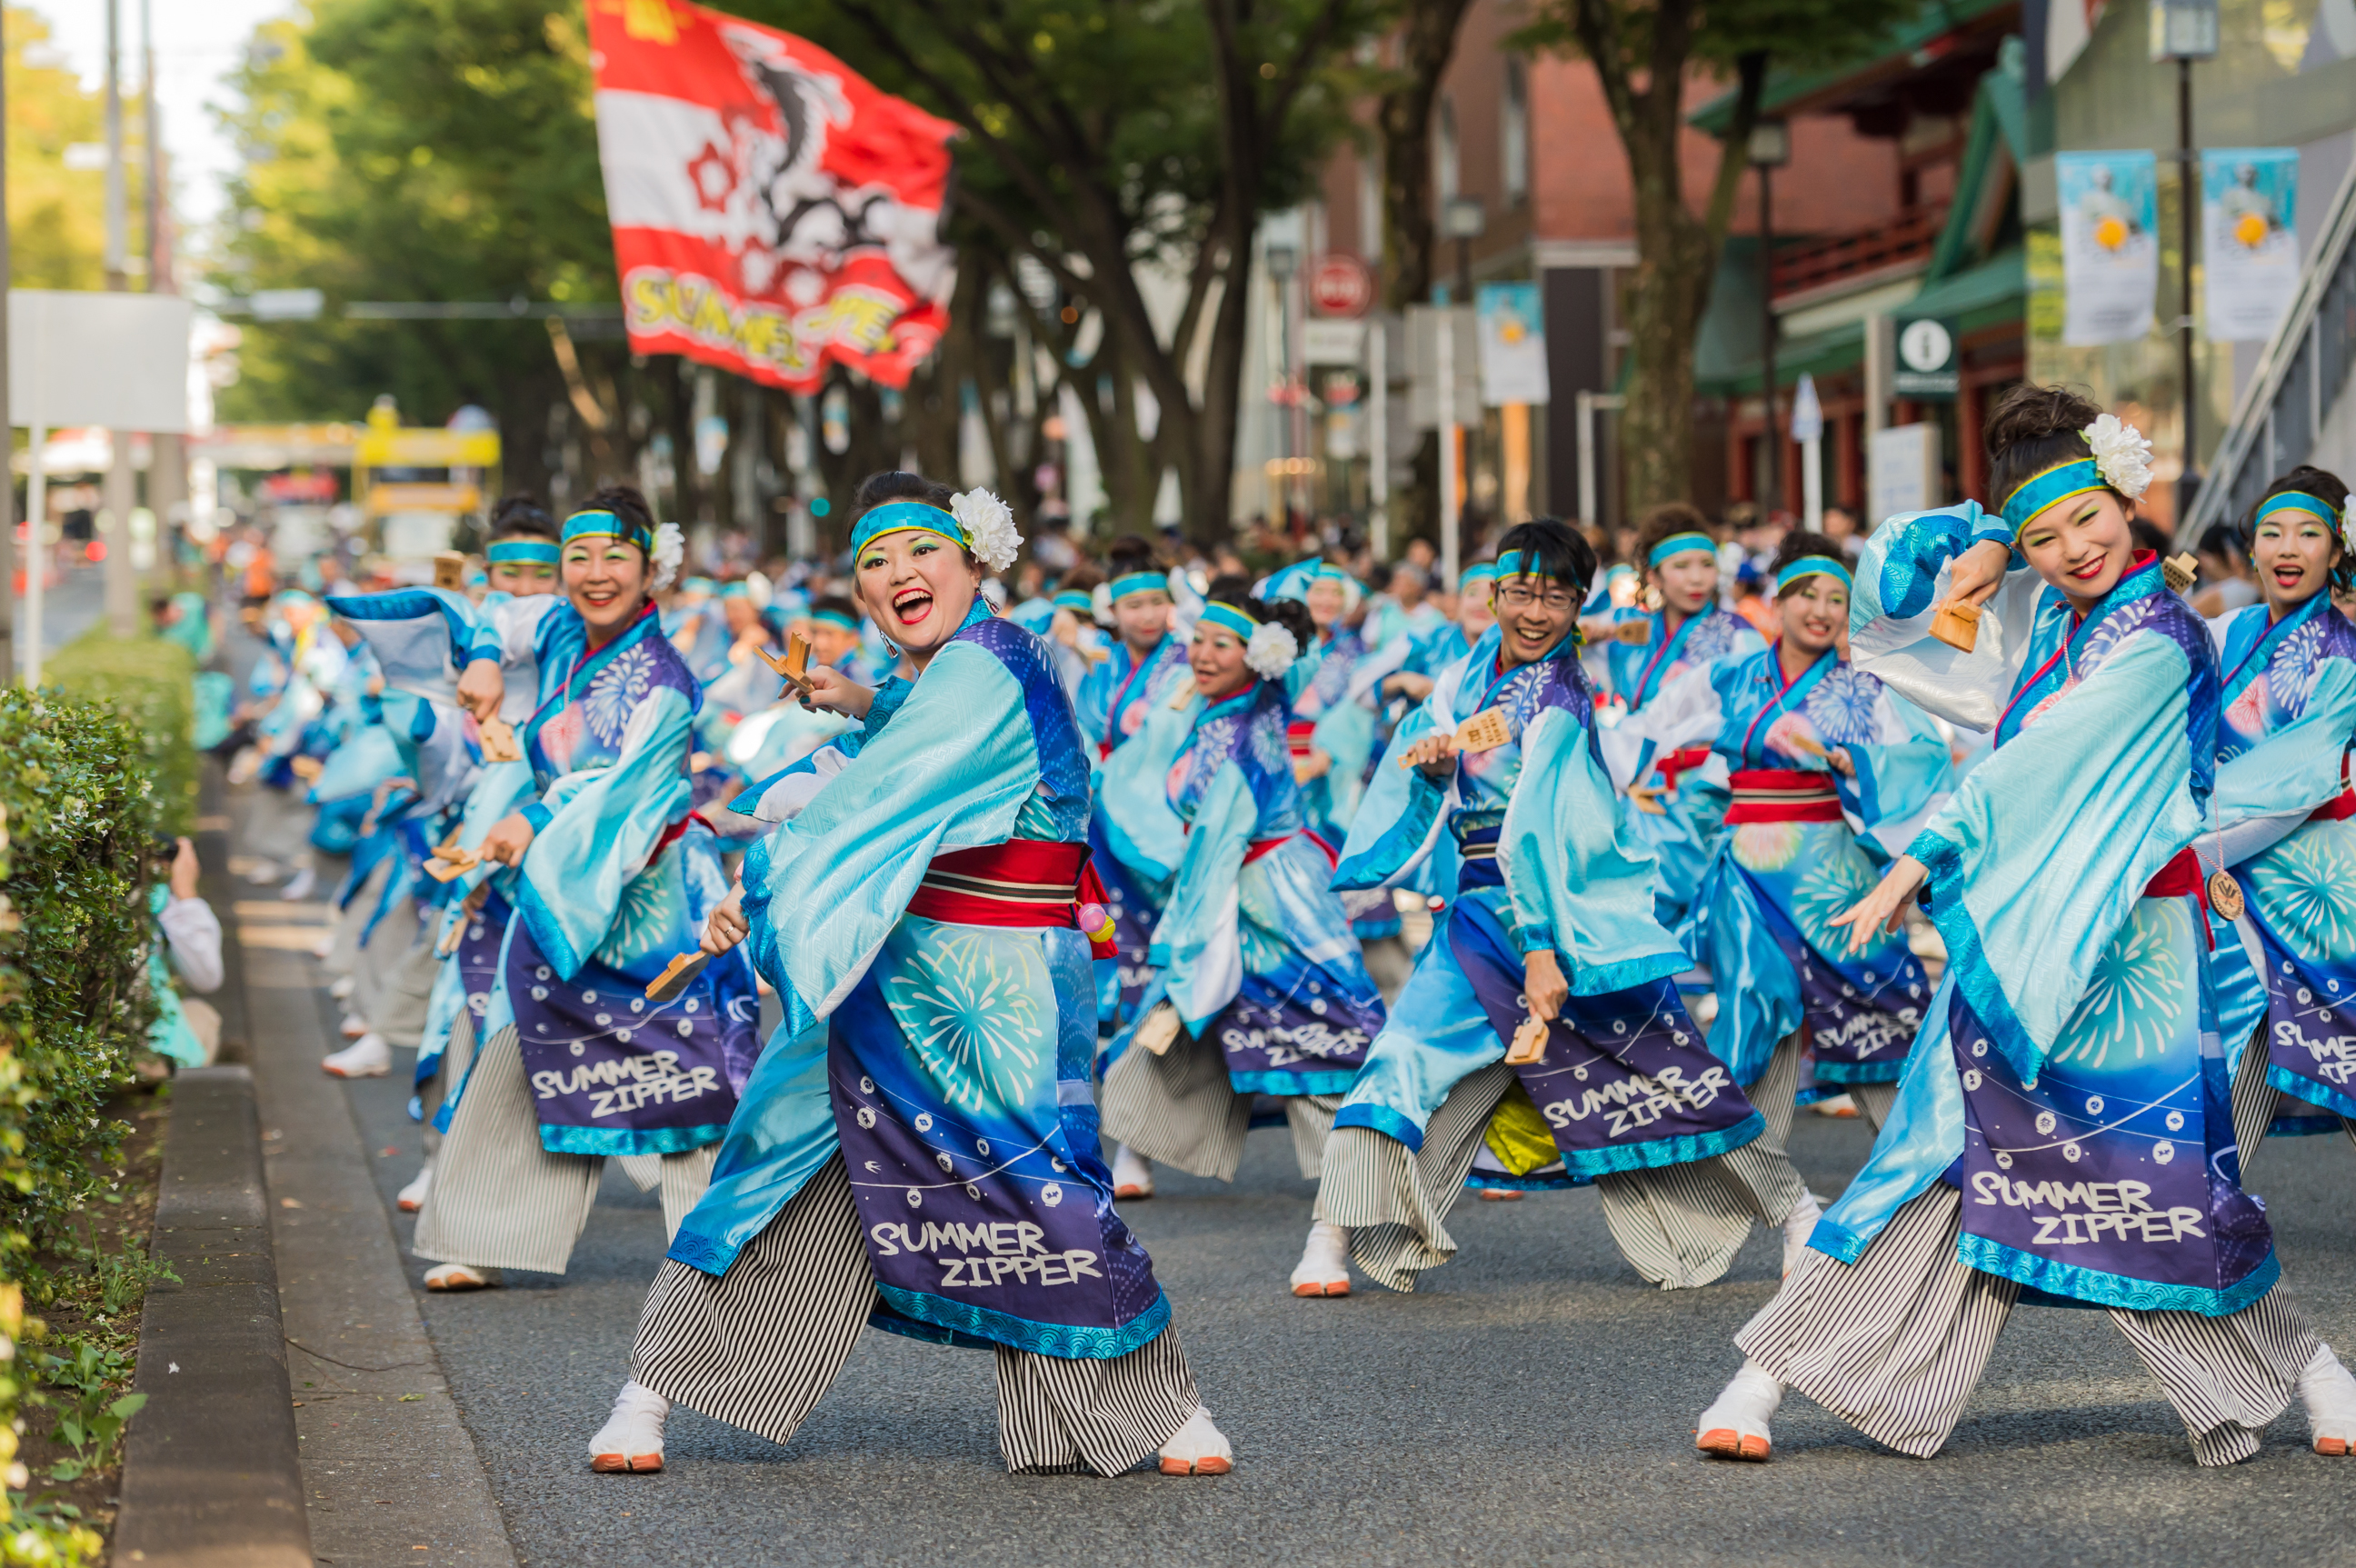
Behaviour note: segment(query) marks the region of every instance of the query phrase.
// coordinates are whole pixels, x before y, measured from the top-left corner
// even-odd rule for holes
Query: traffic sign
[[[1331,252],[1318,258],[1311,270],[1310,296],[1321,316],[1354,318],[1364,314],[1373,300],[1373,281],[1365,265],[1354,256],[1344,252]]]

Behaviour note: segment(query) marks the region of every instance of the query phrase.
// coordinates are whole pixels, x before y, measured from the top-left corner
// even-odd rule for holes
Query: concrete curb
[[[113,1560],[186,1568],[307,1568],[312,1562],[252,1076],[242,1065],[185,1069],[176,1076],[153,1251],[178,1274],[180,1283],[160,1283],[146,1296],[134,1387],[150,1399],[129,1430]]]

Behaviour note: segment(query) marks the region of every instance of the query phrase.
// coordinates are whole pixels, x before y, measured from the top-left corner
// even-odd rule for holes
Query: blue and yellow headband
[[[564,544],[593,538],[609,538],[637,546],[651,556],[653,542],[652,532],[637,524],[626,522],[614,511],[600,509],[574,512],[562,524],[562,540]]]
[[[1777,594],[1805,577],[1819,575],[1835,578],[1846,588],[1853,587],[1853,575],[1845,565],[1827,557],[1818,556],[1806,556],[1792,562],[1778,572],[1776,581]]]
[[[930,532],[969,551],[972,544],[963,526],[950,511],[925,503],[913,501],[896,501],[875,507],[863,513],[852,529],[851,548],[855,556],[880,537],[907,532]]]
[[[747,582],[743,579],[728,580],[720,585],[719,596],[723,600],[751,597],[751,590]]]
[[[815,623],[828,624],[856,634],[862,630],[857,620],[833,609],[819,609],[811,611],[809,618]]]
[[[2046,509],[2077,496],[2108,489],[2093,456],[2064,461],[2040,472],[2017,488],[2002,505],[2001,516],[2016,533]]]
[[[2292,490],[2280,492],[2267,498],[2260,503],[2253,521],[2253,528],[2275,513],[2293,510],[2311,513],[2328,527],[2336,526],[2339,513],[2325,501],[2308,493]]]
[[[1648,567],[1657,567],[1675,555],[1697,550],[1716,556],[1717,542],[1707,534],[1694,532],[1688,532],[1671,535],[1654,547],[1648,554]]]
[[[492,542],[485,551],[487,564],[535,564],[554,566],[560,563],[561,548],[558,543],[534,537],[504,540]]]
[[[1112,580],[1108,590],[1111,600],[1117,603],[1128,597],[1149,593],[1169,596],[1168,581],[1163,574],[1150,572],[1138,572],[1120,575]]]
[[[1243,607],[1221,601],[1207,601],[1198,618],[1198,624],[1216,625],[1230,631],[1248,643],[1259,624]]]
[[[1056,607],[1071,610],[1079,615],[1088,616],[1093,614],[1093,598],[1089,593],[1076,590],[1066,590],[1055,593],[1053,602]]]
[[[1498,575],[1497,564],[1493,561],[1482,561],[1472,563],[1463,567],[1459,575],[1458,585],[1460,590],[1480,582],[1493,582]]]

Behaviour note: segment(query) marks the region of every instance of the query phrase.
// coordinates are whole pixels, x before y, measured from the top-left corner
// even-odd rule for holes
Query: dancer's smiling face
[[[2018,533],[2018,547],[2040,577],[2063,594],[2082,615],[2087,612],[2115,586],[2134,558],[2129,520],[2116,493],[2105,489],[2067,498],[2032,516]]]
[[[2270,609],[2277,617],[2301,605],[2328,585],[2330,571],[2342,552],[2333,527],[2308,510],[2285,509],[2270,514],[2254,526],[2252,555],[2259,585]]]
[[[1198,624],[1189,650],[1189,662],[1199,693],[1206,703],[1216,703],[1241,690],[1255,678],[1245,660],[1248,644],[1230,628],[1206,620]]]
[[[905,650],[920,671],[961,627],[980,590],[982,575],[979,564],[957,543],[930,531],[912,530],[885,533],[862,548],[857,558],[858,596],[886,638]]]
[[[1814,658],[1834,646],[1848,617],[1848,588],[1839,579],[1826,574],[1813,573],[1796,579],[1776,600],[1782,639],[1799,651]]]
[[[637,545],[615,538],[593,536],[575,539],[563,546],[561,567],[563,591],[585,624],[588,641],[593,648],[604,645],[636,618],[646,602],[648,588],[647,557]]]
[[[1715,600],[1719,584],[1718,561],[1713,552],[1696,549],[1679,552],[1648,571],[1648,579],[1660,592],[1664,607],[1686,617],[1697,616]]]

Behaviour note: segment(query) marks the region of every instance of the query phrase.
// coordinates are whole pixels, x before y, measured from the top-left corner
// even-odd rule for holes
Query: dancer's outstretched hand
[[[1901,854],[1880,881],[1858,904],[1826,922],[1833,927],[1848,927],[1849,952],[1854,953],[1863,949],[1875,934],[1897,930],[1904,904],[1927,880],[1927,867],[1911,856]]]
[[[482,860],[497,862],[510,866],[519,866],[536,835],[532,823],[520,813],[514,813],[497,822],[487,833],[477,851]]]
[[[1531,1015],[1550,1023],[1558,1017],[1569,993],[1568,983],[1560,969],[1556,953],[1551,950],[1541,950],[1526,954],[1525,994]]]
[[[2010,549],[1996,540],[1985,540],[1970,547],[1954,561],[1950,569],[1948,604],[1966,604],[1976,607],[1985,605],[2002,584],[2010,565]]]
[[[803,702],[805,707],[831,712],[862,720],[869,714],[875,693],[873,690],[855,682],[830,666],[815,665],[808,671],[811,695]]]
[[[745,939],[749,931],[749,924],[742,911],[743,887],[740,882],[731,891],[725,899],[711,912],[700,944],[701,950],[708,954],[717,955],[728,951]]]
[[[497,717],[504,698],[504,678],[498,660],[485,658],[471,660],[461,676],[455,691],[461,704],[480,723]]]

